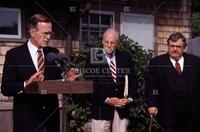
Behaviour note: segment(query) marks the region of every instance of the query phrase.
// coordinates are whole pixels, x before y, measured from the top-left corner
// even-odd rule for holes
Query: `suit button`
[[[41,108],[44,110],[47,108],[44,106]]]
[[[117,87],[115,90],[118,91]]]

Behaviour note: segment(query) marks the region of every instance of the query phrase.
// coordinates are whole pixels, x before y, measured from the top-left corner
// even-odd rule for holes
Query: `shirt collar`
[[[111,54],[107,54],[105,51],[105,49],[103,49],[103,54],[104,52],[105,56],[111,59],[111,58],[115,57],[115,51]]]
[[[178,61],[179,63],[183,61],[185,59],[183,58],[185,57],[181,56]],[[174,62],[176,62],[176,60],[175,60],[170,57],[170,60]]]
[[[38,48],[29,40],[31,39],[29,39],[27,44],[30,51],[36,54],[37,54]],[[43,48],[39,49],[43,52]]]

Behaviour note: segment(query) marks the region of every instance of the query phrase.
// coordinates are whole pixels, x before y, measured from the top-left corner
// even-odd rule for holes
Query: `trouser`
[[[129,119],[123,118],[125,119],[120,119],[118,112],[115,109],[113,121],[109,120],[98,120],[92,119],[92,132],[112,132],[110,131],[115,132],[127,132],[128,120]]]

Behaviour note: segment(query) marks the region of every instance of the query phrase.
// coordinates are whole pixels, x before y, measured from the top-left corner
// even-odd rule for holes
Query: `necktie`
[[[178,74],[181,75],[182,71],[181,70],[180,64],[179,64],[178,60],[176,60],[175,67]]]
[[[44,59],[42,53],[40,49],[38,49],[37,53],[38,51],[38,57],[37,55],[38,59],[37,57],[38,65],[38,71],[40,71],[44,72]]]
[[[113,80],[116,84],[117,81],[116,80],[117,77],[116,76],[116,67],[112,60],[110,60],[110,65],[109,65],[113,79]]]

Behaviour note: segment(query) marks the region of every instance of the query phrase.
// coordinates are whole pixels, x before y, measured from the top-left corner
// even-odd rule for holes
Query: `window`
[[[21,38],[21,11],[20,9],[8,8],[4,8],[0,7],[0,38]]]
[[[91,43],[98,40],[99,38],[106,29],[110,27],[113,27],[114,18],[114,14],[110,12],[97,12],[93,11],[87,15],[82,17],[81,20],[80,28],[81,44],[83,47],[87,42]]]
[[[120,25],[121,27],[120,32],[121,30],[121,33],[126,35],[130,38],[137,42],[141,45],[146,49],[150,49],[153,50],[154,48],[154,24],[154,16],[152,15],[139,14],[125,13],[121,13],[120,17],[121,21]]]

